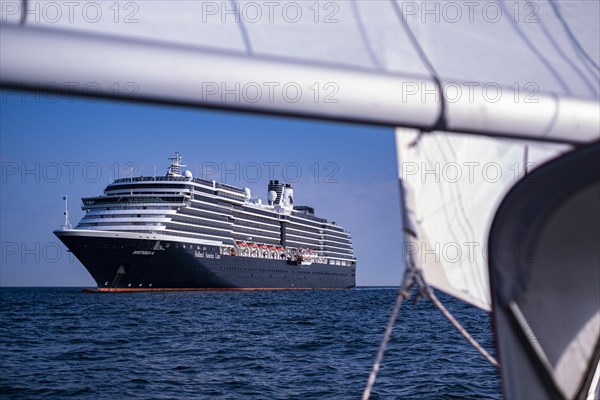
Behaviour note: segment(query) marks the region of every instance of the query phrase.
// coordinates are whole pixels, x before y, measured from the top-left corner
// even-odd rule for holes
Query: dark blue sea
[[[361,288],[344,291],[275,291],[120,293],[82,293],[80,288],[1,288],[0,293],[0,397],[24,399],[186,399],[360,399],[394,302],[396,290],[392,288]],[[429,301],[404,303],[372,395],[373,399],[501,398],[498,372],[460,336]],[[493,354],[489,314],[439,293],[441,299],[463,325]]]

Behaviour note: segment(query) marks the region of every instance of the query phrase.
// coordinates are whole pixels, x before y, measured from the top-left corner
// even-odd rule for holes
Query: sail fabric
[[[600,142],[568,153],[539,168],[513,188],[504,199],[497,212],[490,233],[490,252],[497,255],[490,258],[490,273],[493,290],[494,319],[498,352],[502,366],[504,393],[507,398],[597,398],[598,385],[600,332],[600,254],[598,250],[600,235]]]
[[[90,95],[118,90],[120,95],[146,100],[326,118],[429,129],[444,121],[446,130],[579,143],[597,140],[600,124],[598,23],[599,3],[590,1],[536,1],[512,4],[504,1],[462,2],[367,1],[215,1],[69,2],[0,0],[2,85],[49,88],[76,83],[80,84],[62,89]]]
[[[554,2],[536,1],[516,6],[503,1],[489,1],[473,4],[431,2],[423,4],[411,1],[398,1],[395,8],[392,1],[319,1],[311,2],[283,1],[262,3],[250,0],[224,1],[197,0],[193,1],[101,2],[85,0],[70,6],[58,5],[53,1],[29,1],[27,7],[25,25],[69,30],[74,33],[89,32],[209,49],[226,50],[245,55],[265,55],[317,63],[327,63],[411,75],[429,75],[427,69],[411,44],[402,26],[401,17],[409,25],[442,79],[447,82],[493,82],[507,87],[514,84],[537,83],[541,91],[580,98],[598,99],[598,67],[600,60],[597,39],[600,35],[597,19],[600,10],[598,2],[579,0]],[[2,0],[2,22],[19,22],[23,6],[13,1]]]
[[[396,132],[399,177],[407,192],[408,224],[415,233],[413,242],[405,245],[404,251],[421,266],[426,281],[434,287],[490,312],[490,293],[488,271],[488,237],[490,226],[499,204],[510,188],[519,180],[546,161],[569,149],[566,145],[531,143],[515,140],[480,137],[439,132],[421,134],[416,130],[398,128]]]

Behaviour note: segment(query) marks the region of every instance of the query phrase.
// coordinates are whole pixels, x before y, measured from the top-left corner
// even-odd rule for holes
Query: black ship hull
[[[215,245],[190,244],[181,242],[139,238],[99,237],[90,234],[82,235],[67,231],[54,232],[85,267],[96,282],[99,290],[137,290],[236,289],[347,289],[355,286],[355,267],[313,263],[309,265],[303,265],[284,259],[276,259],[238,256],[221,254],[220,247]]]

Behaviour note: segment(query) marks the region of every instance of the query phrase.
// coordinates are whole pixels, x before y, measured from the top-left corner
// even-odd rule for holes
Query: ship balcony
[[[108,231],[163,231],[167,228],[162,225],[107,225],[83,225],[80,223],[75,229],[87,230]]]
[[[153,177],[147,176],[141,176],[139,177],[120,178],[115,180],[111,184],[127,183],[136,182],[164,182],[162,181],[171,182],[177,181],[180,182],[187,182],[191,180],[187,177],[179,176],[151,176]]]
[[[171,221],[171,218],[163,217],[135,217],[113,218],[90,218],[86,216],[80,222],[80,224],[85,223],[113,224],[114,223],[150,223],[154,224],[167,223]]]
[[[177,210],[172,209],[160,208],[155,209],[129,209],[113,210],[99,209],[91,210],[86,213],[86,217],[94,217],[101,216],[110,217],[114,216],[129,217],[134,215],[147,216],[158,218],[164,218],[168,215],[173,215],[177,213]]]
[[[103,192],[107,197],[112,196],[129,196],[134,195],[153,196],[182,196],[180,195],[190,196],[193,190],[189,189],[178,189],[170,188],[172,189],[165,188],[167,189],[150,188],[146,187],[134,188],[121,188],[117,187],[115,188],[107,189]]]

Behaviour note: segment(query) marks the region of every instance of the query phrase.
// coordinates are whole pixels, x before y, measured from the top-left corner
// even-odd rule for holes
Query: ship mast
[[[68,230],[72,229],[72,226],[69,220],[68,201],[68,197],[66,193],[63,197],[64,203],[64,222],[62,226],[63,231],[64,230]]]
[[[168,158],[171,162],[170,168],[169,166],[166,176],[181,176],[180,172],[180,168],[185,166],[187,165],[181,164],[181,159],[182,161],[183,154],[178,152],[174,152],[171,157]]]

